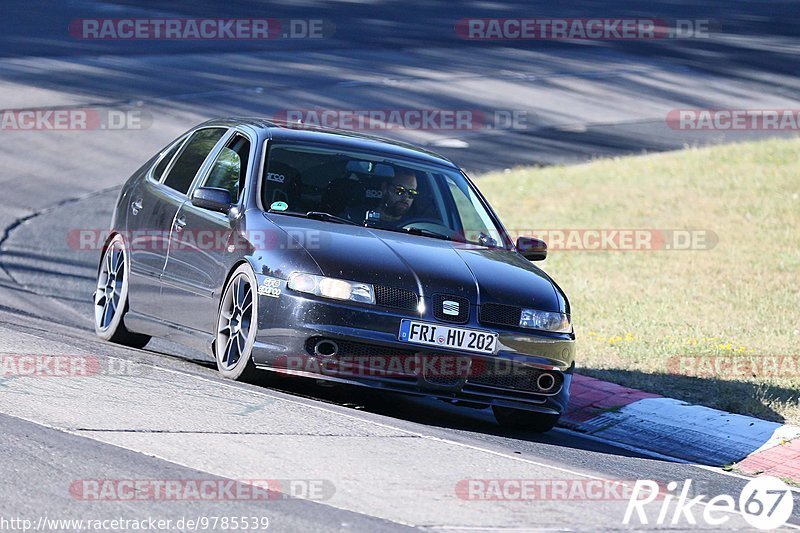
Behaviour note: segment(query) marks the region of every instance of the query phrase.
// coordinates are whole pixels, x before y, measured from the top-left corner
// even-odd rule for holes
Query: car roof
[[[454,163],[443,156],[408,143],[353,131],[330,129],[255,117],[228,117],[208,121],[202,126],[221,126],[232,127],[242,125],[249,126],[258,130],[265,130],[271,139],[328,144],[354,150],[377,151],[392,156],[409,158],[459,169]]]

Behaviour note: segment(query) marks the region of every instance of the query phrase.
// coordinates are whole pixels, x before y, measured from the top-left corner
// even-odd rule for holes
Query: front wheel
[[[128,310],[129,274],[130,270],[129,259],[122,235],[117,234],[110,241],[103,254],[98,270],[96,289],[94,295],[95,333],[104,340],[136,348],[143,348],[150,340],[149,336],[131,332],[126,329],[123,319]]]
[[[492,406],[492,410],[496,420],[501,426],[516,429],[523,429],[538,433],[543,433],[551,430],[558,422],[560,415],[541,413],[497,406]]]
[[[255,276],[249,265],[243,264],[233,272],[224,291],[220,302],[214,346],[215,358],[219,372],[226,378],[242,381],[254,381],[259,375],[251,356],[257,330],[258,318],[257,298],[255,291],[257,284]]]

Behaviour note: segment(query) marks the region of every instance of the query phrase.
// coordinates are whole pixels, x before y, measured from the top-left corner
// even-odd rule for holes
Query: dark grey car
[[[118,198],[109,239],[104,246],[94,300],[96,332],[104,339],[142,347],[155,335],[208,351],[225,377],[247,380],[263,370],[429,396],[478,407],[492,407],[499,422],[545,432],[553,426],[567,405],[574,363],[574,339],[568,300],[556,283],[529,261],[546,257],[544,242],[521,237],[514,244],[483,197],[459,168],[440,156],[414,147],[364,135],[291,127],[257,119],[229,119],[206,122],[183,135],[150,160],[125,183]]]

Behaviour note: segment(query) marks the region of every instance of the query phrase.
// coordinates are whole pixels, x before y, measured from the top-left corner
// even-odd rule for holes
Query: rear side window
[[[178,150],[182,145],[183,139],[179,140],[181,141],[176,142],[162,158],[159,162],[155,168],[153,172],[153,180],[160,181],[167,167],[174,157]]]
[[[177,158],[172,168],[166,178],[164,184],[182,193],[186,193],[200,168],[212,149],[227,130],[223,128],[209,128],[196,131],[186,144],[184,149]]]

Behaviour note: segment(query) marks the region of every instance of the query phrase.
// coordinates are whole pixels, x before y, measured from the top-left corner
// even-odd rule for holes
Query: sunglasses
[[[401,197],[407,195],[411,198],[415,198],[419,194],[417,189],[408,189],[401,185],[396,185],[393,190],[396,195]]]

